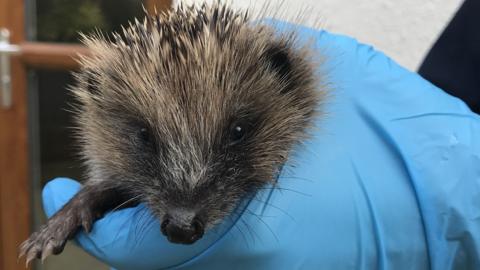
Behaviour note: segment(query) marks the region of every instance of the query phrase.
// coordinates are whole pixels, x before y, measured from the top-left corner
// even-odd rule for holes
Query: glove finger
[[[64,206],[76,193],[80,190],[81,186],[77,181],[67,178],[55,178],[46,184],[42,192],[43,206],[46,214],[49,218]]]

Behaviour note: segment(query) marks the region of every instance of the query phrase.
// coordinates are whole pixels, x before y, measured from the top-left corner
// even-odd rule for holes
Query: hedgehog
[[[198,6],[180,6],[173,10],[147,15],[144,20],[132,22],[121,31],[107,36],[98,32],[81,38],[92,53],[79,59],[81,68],[75,75],[75,83],[70,88],[78,103],[75,110],[76,134],[86,169],[86,179],[80,191],[36,232],[20,246],[20,255],[26,257],[27,264],[35,258],[45,259],[48,255],[61,253],[68,239],[73,238],[78,230],[91,231],[94,222],[109,211],[144,203],[161,225],[159,229],[172,244],[192,244],[230,215],[241,202],[267,185],[274,184],[276,177],[296,146],[306,139],[319,112],[323,91],[314,60],[314,50],[306,43],[300,45],[294,30],[279,33],[271,26],[251,17],[247,11],[233,9],[224,3]]]

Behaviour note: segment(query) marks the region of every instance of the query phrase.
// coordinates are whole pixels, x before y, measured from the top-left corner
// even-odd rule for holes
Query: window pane
[[[109,33],[120,29],[120,25],[124,24],[136,17],[142,17],[144,13],[142,6],[143,1],[133,0],[37,0],[35,4],[36,30],[36,40],[40,41],[55,42],[78,42],[80,32],[89,33],[97,28],[103,32]]]
[[[34,201],[33,205],[34,223],[36,228],[45,223],[46,219],[42,208],[41,197],[41,190],[48,181],[56,177],[67,177],[82,181],[84,173],[82,166],[78,158],[78,147],[72,136],[73,118],[70,109],[74,101],[66,88],[72,84],[72,75],[67,71],[61,72],[57,71],[35,70],[30,72],[29,90],[30,104],[29,103],[32,140],[33,144],[32,150],[33,191]],[[86,269],[105,270],[109,268],[69,242],[61,256],[50,256],[43,265],[36,261],[35,270],[81,270]]]

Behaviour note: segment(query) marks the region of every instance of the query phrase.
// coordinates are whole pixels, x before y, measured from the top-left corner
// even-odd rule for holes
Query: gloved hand
[[[480,119],[459,100],[446,94],[417,75],[402,68],[381,53],[350,38],[300,27],[301,38],[313,37],[316,48],[327,57],[322,69],[331,91],[323,111],[327,114],[317,121],[318,129],[312,138],[297,150],[283,170],[276,189],[265,188],[243,207],[238,207],[239,214],[208,233],[201,240],[190,246],[170,244],[160,232],[160,225],[143,206],[113,212],[95,223],[91,234],[79,233],[76,239],[83,248],[96,257],[119,269],[161,269],[171,267],[189,269],[480,269],[480,142]],[[46,185],[43,196],[46,213],[52,216],[79,188],[78,183],[63,179],[58,179]],[[279,29],[288,25],[276,24]]]

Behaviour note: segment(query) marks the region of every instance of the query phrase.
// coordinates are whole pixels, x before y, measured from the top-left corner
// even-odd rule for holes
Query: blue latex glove
[[[301,148],[285,167],[279,181],[279,190],[263,190],[245,207],[239,207],[240,216],[230,219],[190,247],[168,243],[160,232],[160,225],[143,206],[113,212],[96,222],[90,234],[79,233],[76,238],[79,244],[92,255],[119,269],[162,269],[166,268],[205,269],[452,269],[480,269],[480,143],[480,119],[459,100],[446,94],[417,75],[404,69],[381,53],[350,38],[301,27],[301,37],[314,37],[316,47],[327,55],[324,71],[328,72],[327,78],[333,90],[324,108],[328,115],[318,121],[319,132]],[[78,191],[79,185],[71,180],[57,179],[46,186],[43,197],[47,214],[52,215]]]

